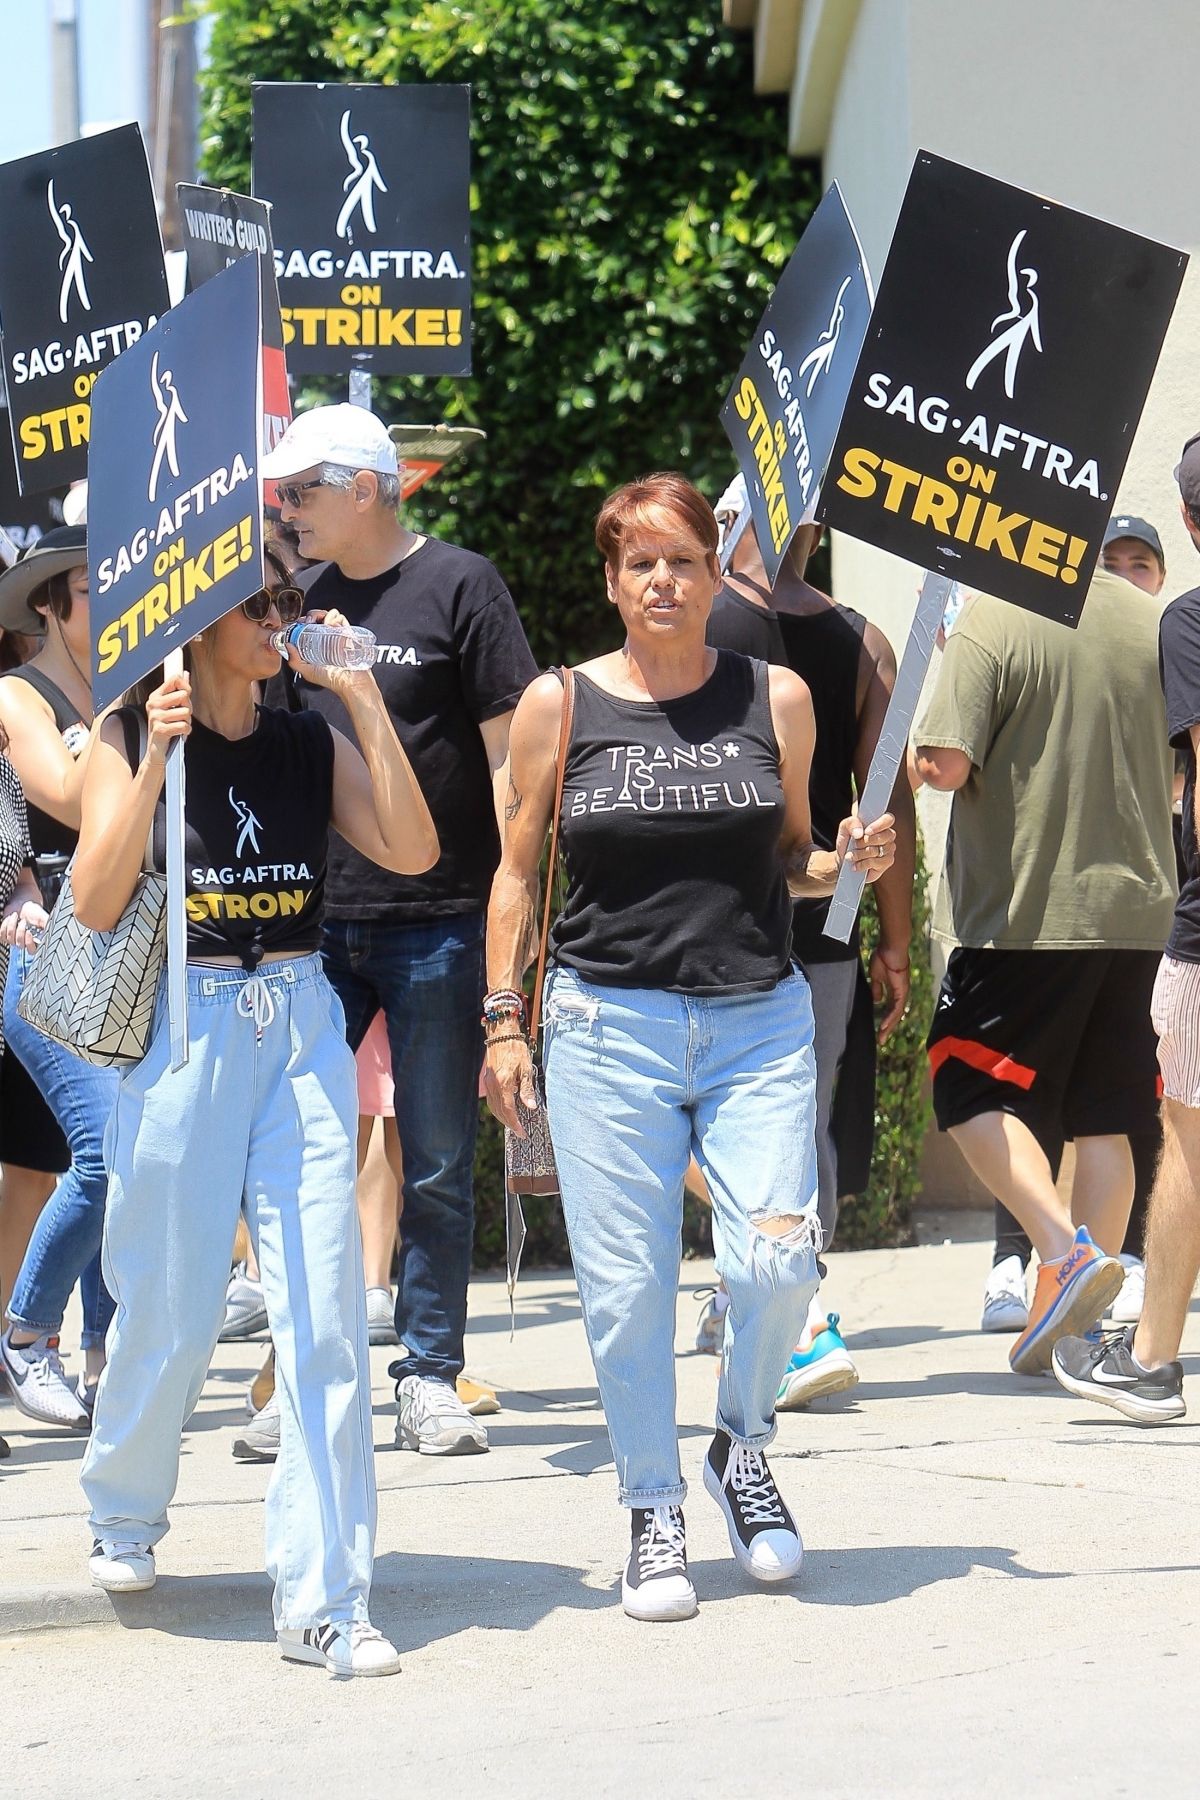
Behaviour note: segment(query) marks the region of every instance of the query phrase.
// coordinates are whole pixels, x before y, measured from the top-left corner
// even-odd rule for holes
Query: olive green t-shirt
[[[948,639],[935,689],[914,734],[918,746],[959,748],[974,765],[965,785],[954,793],[945,864],[934,908],[933,931],[942,940],[982,948],[1131,948],[1161,951],[1170,931],[1176,884],[1171,824],[1172,760],[1157,661],[1157,634],[1163,603],[1121,578],[1097,571],[1076,630],[985,595],[968,599]]]

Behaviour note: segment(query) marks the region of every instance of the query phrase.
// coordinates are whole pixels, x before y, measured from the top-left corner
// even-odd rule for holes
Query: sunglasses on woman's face
[[[304,592],[293,586],[282,586],[273,590],[263,589],[246,599],[242,604],[242,611],[248,619],[255,623],[261,624],[266,622],[273,608],[282,627],[296,623],[303,614],[306,598]]]

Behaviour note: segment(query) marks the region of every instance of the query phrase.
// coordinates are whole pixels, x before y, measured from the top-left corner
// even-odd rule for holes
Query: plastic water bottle
[[[360,626],[334,626],[308,621],[301,621],[288,629],[276,632],[271,639],[273,648],[285,659],[289,648],[294,649],[303,662],[315,667],[328,668],[367,669],[375,664],[376,638],[370,630]]]

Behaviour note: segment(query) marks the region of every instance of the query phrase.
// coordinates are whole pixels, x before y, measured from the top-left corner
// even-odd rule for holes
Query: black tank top
[[[186,901],[189,957],[238,956],[251,969],[266,951],[307,955],[319,947],[332,797],[334,744],[328,723],[317,713],[290,713],[259,706],[256,729],[243,739],[229,740],[195,720],[186,747]],[[165,870],[166,810],[165,788],[155,813],[153,866]],[[124,726],[130,708],[118,715]]]
[[[780,854],[784,804],[765,664],[720,650],[712,677],[690,695],[663,703],[616,698],[577,674],[575,713],[566,762],[560,834],[568,897],[551,935],[554,960],[601,984],[702,994],[769,991],[788,970],[791,909]]]
[[[792,668],[809,685],[814,709],[816,736],[809,788],[813,841],[823,849],[835,849],[838,824],[851,813],[854,797],[853,773],[858,734],[857,689],[866,617],[839,604],[804,615],[759,607],[726,586],[715,597],[708,633],[709,642]],[[794,910],[793,953],[801,963],[853,960],[860,954],[857,924],[848,945],[823,936],[830,900],[797,900]]]
[[[39,669],[25,665],[8,672],[4,678],[22,680],[32,687],[51,707],[55,723],[67,749],[77,758],[88,741],[89,727],[76,707],[55,683]],[[66,856],[73,855],[78,841],[78,833],[49,814],[27,801],[31,848],[36,858],[56,854]]]

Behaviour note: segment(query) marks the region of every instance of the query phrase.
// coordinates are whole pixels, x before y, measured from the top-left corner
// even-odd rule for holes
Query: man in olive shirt
[[[1028,1326],[1014,1344],[1009,1361],[1019,1373],[1042,1373],[1059,1336],[1089,1329],[1119,1291],[1124,1275],[1118,1257],[1134,1188],[1128,1134],[1154,1124],[1156,1061],[1149,1006],[1158,959],[1170,928],[1175,886],[1171,818],[1171,756],[1157,668],[1158,601],[1102,570],[1095,574],[1077,630],[982,595],[967,601],[948,643],[934,694],[916,732],[916,769],[928,785],[954,793],[945,867],[934,911],[934,935],[954,945],[928,1040],[938,1125],[953,1136],[973,1170],[1024,1226],[1042,1259]],[[1071,1216],[1060,1202],[1042,1144],[1057,1134],[1076,1141],[1076,1173]]]

